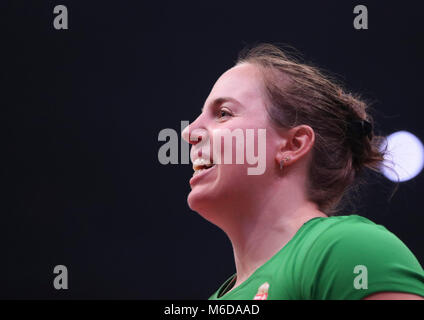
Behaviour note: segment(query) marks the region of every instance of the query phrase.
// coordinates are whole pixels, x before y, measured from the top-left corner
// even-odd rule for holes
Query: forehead
[[[220,76],[214,85],[205,103],[205,106],[217,99],[221,97],[230,97],[235,99],[244,104],[252,103],[253,101],[262,99],[264,94],[260,71],[256,66],[248,63],[243,63],[228,70]]]

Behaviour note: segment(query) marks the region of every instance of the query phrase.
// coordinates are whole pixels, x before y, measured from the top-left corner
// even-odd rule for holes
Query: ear
[[[310,126],[306,125],[299,125],[288,130],[283,134],[283,138],[278,151],[275,157],[276,161],[279,167],[281,163],[284,159],[284,167],[288,166],[307,156],[307,155],[312,149],[315,142],[315,135],[314,131]]]

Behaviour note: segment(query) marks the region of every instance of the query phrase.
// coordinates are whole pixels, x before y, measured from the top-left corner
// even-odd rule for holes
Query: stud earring
[[[280,170],[282,170],[283,169],[284,161],[288,161],[291,159],[288,157],[286,157],[280,161]]]

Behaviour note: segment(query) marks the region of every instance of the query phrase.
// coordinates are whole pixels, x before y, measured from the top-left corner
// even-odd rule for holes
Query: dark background
[[[1,127],[3,132],[1,178],[4,189],[1,199],[0,298],[85,299],[89,298],[148,299],[206,299],[235,271],[231,245],[223,232],[190,210],[186,203],[192,165],[161,165],[158,160],[158,132],[165,128],[180,129],[180,120],[195,120],[216,79],[234,63],[238,53],[245,45],[260,42],[285,43],[298,49],[306,59],[340,76],[350,89],[360,92],[374,103],[377,131],[385,135],[398,130],[407,130],[424,139],[422,94],[424,15],[417,1],[297,1],[204,3],[195,5],[179,1],[157,4],[141,1],[2,1],[0,5],[1,63]],[[359,201],[344,214],[357,213],[384,225],[406,243],[423,265],[424,260],[422,199],[424,183],[422,174],[402,184],[390,202],[389,197],[395,184],[375,175],[361,192]],[[369,30],[353,29],[353,8],[358,4],[366,4],[369,15]],[[60,264],[67,265],[69,273],[69,290],[55,290],[53,268]],[[53,8],[60,4],[68,6],[69,30],[55,30]]]

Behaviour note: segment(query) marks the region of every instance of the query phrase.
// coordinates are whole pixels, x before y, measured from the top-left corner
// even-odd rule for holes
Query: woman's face
[[[208,152],[211,156],[213,164],[217,162],[217,155],[221,156],[221,163],[195,173],[189,181],[192,189],[188,197],[188,203],[191,209],[201,214],[207,219],[216,223],[220,212],[227,211],[233,207],[235,214],[244,206],[253,201],[258,201],[266,188],[272,183],[271,177],[275,177],[275,172],[278,167],[275,157],[281,137],[272,127],[265,108],[266,98],[259,71],[253,64],[243,63],[228,70],[218,79],[205,102],[201,113],[196,120],[183,131],[183,136],[187,141],[189,133],[192,140],[191,157],[194,167],[199,162],[198,158],[208,158]],[[231,138],[229,144],[216,137],[217,130],[233,133],[238,132],[238,138]],[[253,147],[255,157],[259,157],[254,164],[247,154],[249,147]],[[219,153],[213,154],[213,147],[219,139],[223,147],[217,149]],[[224,163],[224,152],[232,154],[231,163]],[[236,163],[236,153],[240,153],[242,151],[242,163]],[[265,139],[261,134],[257,135],[261,128],[265,132]],[[242,148],[237,149],[236,144],[244,141]],[[249,175],[248,168],[256,168]],[[204,144],[208,139],[210,147]]]

